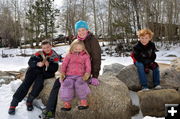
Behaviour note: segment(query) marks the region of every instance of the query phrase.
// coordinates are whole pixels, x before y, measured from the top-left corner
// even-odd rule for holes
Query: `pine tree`
[[[36,45],[37,47],[42,39],[49,38],[53,38],[53,34],[55,31],[55,16],[58,11],[59,10],[54,9],[53,6],[54,8],[53,4],[54,0],[36,0],[34,4],[31,6],[29,10],[26,14],[27,18],[29,21],[30,26],[28,30],[32,33],[33,38],[34,40],[34,35],[35,33]]]

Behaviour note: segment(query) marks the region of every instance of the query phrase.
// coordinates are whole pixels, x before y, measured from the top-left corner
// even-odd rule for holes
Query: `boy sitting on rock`
[[[149,71],[149,69],[153,71],[153,81],[155,89],[159,89],[161,88],[160,83],[160,78],[159,67],[157,63],[155,61],[156,57],[155,50],[156,52],[155,44],[151,41],[153,36],[153,32],[151,30],[147,29],[143,29],[139,31],[138,32],[138,36],[139,40],[137,44],[133,47],[133,51],[131,55],[131,56],[133,59],[134,63],[137,68],[138,72],[138,74],[142,88],[143,91],[148,90],[147,80],[146,73],[150,72]]]
[[[13,98],[10,105],[8,113],[11,115],[14,115],[15,113],[15,109],[19,102],[21,102],[27,94],[29,89],[33,83],[35,83],[34,84],[31,91],[28,96],[27,99],[26,103],[28,112],[33,110],[33,101],[39,94],[43,88],[43,84],[45,79],[50,78],[55,76],[55,73],[58,69],[58,62],[59,60],[58,55],[53,49],[52,51],[52,46],[49,40],[43,40],[41,46],[42,46],[42,50],[37,52],[33,55],[30,58],[28,62],[29,67],[25,75],[25,78],[23,82],[17,90],[13,96]]]

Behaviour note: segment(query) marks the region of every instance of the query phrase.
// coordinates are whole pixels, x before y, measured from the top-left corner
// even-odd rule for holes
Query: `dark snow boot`
[[[15,110],[16,106],[10,106],[8,112],[10,115],[15,115]]]
[[[32,102],[28,102],[26,103],[27,109],[28,111],[32,111],[34,108]]]
[[[13,98],[10,105],[8,112],[8,114],[13,115],[15,115],[15,109],[18,104],[19,101],[15,98],[13,96]]]
[[[33,104],[34,97],[30,94],[29,95],[26,102],[27,108],[28,111],[32,111],[34,109]]]

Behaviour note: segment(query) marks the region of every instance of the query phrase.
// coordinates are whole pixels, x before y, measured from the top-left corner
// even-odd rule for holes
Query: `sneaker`
[[[158,85],[153,88],[158,90],[162,88],[160,85]]]
[[[64,102],[64,107],[61,108],[62,111],[70,111],[71,109],[71,104],[68,102]]]
[[[80,104],[78,107],[79,111],[80,110],[88,109],[89,107],[87,103],[87,100],[82,100],[81,99]]]
[[[149,91],[149,88],[145,87],[142,87],[141,91]]]
[[[28,102],[26,103],[27,109],[28,111],[32,111],[34,108],[32,102]]]
[[[13,115],[15,115],[15,110],[16,106],[10,106],[8,112],[8,114]]]

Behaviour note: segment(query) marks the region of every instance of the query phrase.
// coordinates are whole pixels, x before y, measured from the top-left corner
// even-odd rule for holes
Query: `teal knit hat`
[[[88,23],[86,21],[80,20],[76,22],[75,25],[75,31],[77,32],[79,28],[84,28],[88,30],[89,28]]]

